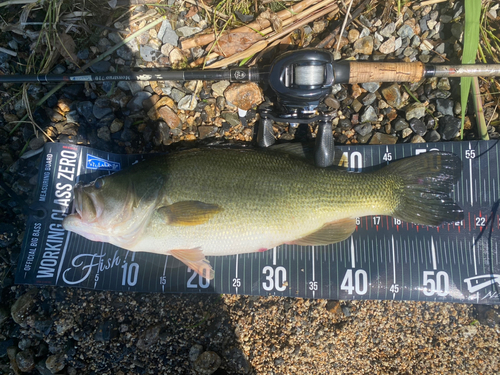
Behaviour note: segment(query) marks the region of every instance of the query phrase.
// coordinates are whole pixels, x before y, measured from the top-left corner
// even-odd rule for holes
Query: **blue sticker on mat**
[[[86,167],[88,169],[105,170],[116,171],[120,170],[121,166],[119,162],[110,161],[105,159],[103,159],[93,155],[87,154],[87,158]]]

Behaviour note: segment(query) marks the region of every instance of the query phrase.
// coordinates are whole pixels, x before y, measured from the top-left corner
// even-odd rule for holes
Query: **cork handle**
[[[350,62],[350,74],[349,83],[378,82],[412,82],[422,80],[424,73],[424,64],[420,62],[412,63],[401,63],[383,62],[379,63],[371,62]]]

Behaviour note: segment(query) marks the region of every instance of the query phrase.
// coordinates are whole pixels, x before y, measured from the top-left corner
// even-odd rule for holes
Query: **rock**
[[[402,137],[404,139],[410,136],[413,132],[410,128],[406,128],[402,130],[401,138]]]
[[[195,95],[187,95],[182,98],[178,103],[178,109],[185,110],[194,110],[196,107],[198,103],[196,98]]]
[[[77,112],[90,124],[92,124],[96,122],[96,120],[93,114],[93,103],[89,101],[84,101],[82,102],[78,102],[76,105]]]
[[[447,115],[439,119],[439,128],[438,130],[443,140],[450,140],[456,137],[461,128],[461,120],[451,115]]]
[[[110,131],[111,133],[115,133],[119,131],[123,128],[123,121],[122,121],[118,119],[114,119],[110,126]]]
[[[417,135],[422,136],[427,132],[427,128],[424,122],[421,120],[417,118],[414,118],[410,120],[409,124],[411,128]]]
[[[186,96],[186,93],[176,88],[172,88],[171,92],[171,96],[172,98],[175,102],[179,102],[180,100]]]
[[[27,318],[30,314],[35,305],[35,297],[39,291],[35,288],[28,291],[15,301],[11,308],[11,315],[14,321],[15,322],[23,327],[25,326],[25,322]]]
[[[240,125],[241,121],[238,114],[237,114],[233,112],[225,112],[220,115],[232,126],[236,126]]]
[[[29,372],[34,369],[35,365],[34,354],[32,350],[28,349],[17,353],[16,356],[16,361],[19,368],[22,372]]]
[[[199,27],[196,27],[184,26],[177,29],[176,30],[177,35],[178,35],[181,37],[188,37],[192,35],[196,34],[202,31],[203,30]]]
[[[212,86],[212,90],[216,97],[219,96],[224,96],[224,92],[230,84],[230,82],[228,81],[221,81],[214,83]]]
[[[111,114],[114,112],[109,99],[105,97],[99,97],[95,102],[93,108],[93,115],[98,119],[100,119],[107,115]]]
[[[453,108],[454,104],[452,100],[446,99],[436,99],[436,107],[437,111],[438,111],[444,115],[448,115],[453,116],[454,114]]]
[[[373,38],[370,36],[366,36],[366,37],[359,39],[355,42],[353,46],[354,50],[355,53],[359,53],[367,55],[371,55],[373,51]]]
[[[424,138],[427,142],[438,142],[441,138],[440,134],[435,130],[428,131]]]
[[[199,126],[198,129],[199,135],[199,139],[202,139],[215,135],[216,131],[217,133],[218,128],[214,126]]]
[[[90,69],[93,73],[104,73],[108,72],[111,66],[111,63],[108,61],[99,61],[91,66]]]
[[[328,95],[324,100],[325,105],[326,105],[331,108],[338,110],[340,107],[340,102],[332,95]]]
[[[202,375],[211,375],[220,367],[221,361],[220,357],[216,353],[212,351],[202,352],[193,364],[193,369]]]
[[[178,38],[179,38],[177,34],[172,28],[170,23],[168,20],[164,20],[158,32],[158,39],[160,39],[163,43],[167,43],[174,46],[177,46],[178,42]]]
[[[45,362],[46,368],[54,374],[55,374],[63,370],[66,364],[66,361],[63,353],[59,353],[59,354],[52,355],[47,358]]]
[[[354,127],[354,129],[357,133],[363,137],[367,135],[370,135],[372,131],[372,125],[368,123],[364,124],[361,124]]]
[[[177,115],[171,108],[167,106],[163,106],[157,110],[158,116],[159,118],[163,119],[163,121],[167,123],[170,128],[176,128],[180,126],[181,125],[181,121],[179,117]]]
[[[159,338],[159,336],[162,326],[160,325],[155,325],[149,327],[145,330],[139,335],[139,339],[137,343],[137,346],[139,349],[144,351],[147,350],[158,342]]]
[[[358,40],[359,36],[360,36],[360,32],[357,30],[353,28],[351,30],[350,28],[348,35],[348,39],[350,43],[353,43]]]
[[[374,122],[378,120],[378,117],[375,110],[372,106],[367,106],[362,116],[361,117],[361,121],[362,123],[367,122]]]
[[[370,93],[375,93],[380,87],[380,83],[374,82],[365,82],[367,83],[362,83],[361,85],[364,89]]]
[[[358,112],[362,109],[363,106],[361,102],[359,102],[356,98],[351,105],[352,109],[357,113]]]
[[[412,28],[412,27],[407,24],[403,24],[399,29],[397,33],[401,38],[412,38],[415,34]]]
[[[117,49],[116,52],[117,55],[124,60],[128,61],[132,60],[134,56],[132,51],[126,46],[128,45],[124,45]]]
[[[388,54],[393,53],[396,49],[396,38],[393,36],[380,45],[379,49],[379,53],[380,52],[384,54]]]
[[[417,134],[416,134],[412,137],[411,142],[412,143],[425,143],[425,142],[424,138],[421,138],[423,137]]]
[[[374,145],[387,144],[394,144],[397,142],[398,138],[399,137],[391,135],[380,133],[381,132],[376,132],[371,139],[369,143],[370,144]]]
[[[460,40],[461,37],[463,32],[463,25],[464,24],[456,22],[458,23],[453,23],[451,27],[451,32],[454,37],[458,40]]]
[[[224,95],[225,99],[237,107],[244,110],[249,110],[264,101],[264,97],[260,86],[253,82],[249,82],[247,83],[236,83],[232,84],[225,90]]]
[[[107,142],[111,141],[110,133],[110,129],[107,126],[103,126],[97,129],[97,136],[101,139]]]
[[[159,120],[158,124],[154,139],[156,145],[162,145],[160,144],[168,145],[169,139],[170,139],[171,131],[170,127],[164,122]]]
[[[189,360],[194,363],[203,351],[203,346],[199,344],[196,344],[192,346],[189,351]]]
[[[19,375],[21,374],[21,370],[19,368],[17,364],[16,357],[18,351],[17,347],[13,346],[7,348],[7,354],[10,362],[10,366],[12,370],[15,375]]]
[[[365,106],[366,106],[370,105],[374,103],[377,97],[376,94],[370,92],[364,97],[362,101]]]
[[[10,316],[9,311],[6,307],[0,306],[0,327],[9,317]]]
[[[451,86],[448,78],[444,77],[439,80],[437,84],[437,87],[439,90],[448,91],[451,89]]]
[[[389,23],[384,29],[379,32],[380,34],[381,35],[387,38],[390,38],[395,31],[396,30],[396,26],[395,23]]]
[[[118,325],[115,320],[110,319],[112,320],[107,320],[100,324],[95,333],[94,337],[95,341],[108,342],[117,337],[118,337],[119,333],[118,329]]]
[[[134,96],[127,104],[127,108],[132,112],[137,112],[144,108],[143,102],[147,99],[153,95],[148,92],[142,91],[138,91]]]
[[[422,118],[425,114],[425,105],[421,103],[416,102],[411,104],[406,107],[406,120],[410,120],[413,118]]]
[[[382,90],[382,94],[389,105],[397,109],[401,108],[402,104],[402,97],[399,84],[394,84]]]
[[[140,46],[140,54],[141,58],[145,61],[150,62],[156,61],[161,54],[161,52],[157,49],[149,45],[143,45],[145,46]]]
[[[345,118],[346,119],[341,119],[338,124],[338,128],[340,128],[342,130],[346,130],[351,128],[351,121],[349,119]]]
[[[172,65],[178,65],[185,61],[186,61],[186,59],[179,48],[175,48],[175,46],[170,53],[169,55],[169,59]]]
[[[409,126],[408,122],[403,119],[399,117],[397,118],[396,118],[392,124],[392,128],[393,127],[395,131],[401,131],[409,127]]]

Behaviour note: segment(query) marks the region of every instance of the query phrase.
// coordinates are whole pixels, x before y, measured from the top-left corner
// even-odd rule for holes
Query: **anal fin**
[[[170,254],[193,270],[201,276],[209,280],[214,279],[214,271],[209,262],[205,256],[202,252],[200,248],[195,248],[193,249],[187,249],[171,250]]]
[[[309,234],[304,237],[298,239],[291,242],[293,244],[303,246],[326,245],[343,241],[349,237],[354,231],[356,227],[356,222],[354,218],[348,218],[324,224],[320,229]]]

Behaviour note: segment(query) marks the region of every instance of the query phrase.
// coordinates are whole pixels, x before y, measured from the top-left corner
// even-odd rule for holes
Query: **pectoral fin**
[[[180,261],[182,262],[194,271],[203,277],[209,280],[214,279],[214,273],[213,269],[210,265],[209,261],[207,260],[199,247],[194,249],[182,250],[171,250],[170,254]]]
[[[324,225],[318,230],[306,236],[292,242],[290,243],[303,246],[326,245],[342,241],[348,238],[354,231],[356,227],[355,219],[351,218],[348,218],[337,221],[328,223]]]
[[[209,204],[198,201],[180,201],[182,202],[177,202],[171,205],[160,207],[157,211],[166,223],[170,225],[183,226],[190,226],[199,225],[205,223],[215,215],[223,210],[221,207],[215,204]]]

